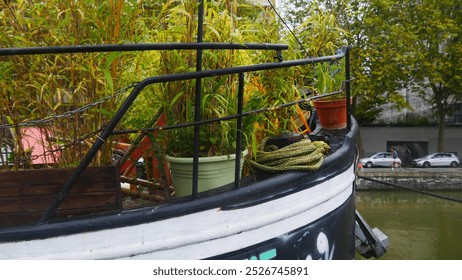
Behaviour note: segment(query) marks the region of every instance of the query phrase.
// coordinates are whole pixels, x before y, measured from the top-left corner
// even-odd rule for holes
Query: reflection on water
[[[358,210],[363,216],[372,228],[377,227],[389,237],[389,246],[387,252],[381,259],[404,260],[444,260],[455,259],[462,260],[462,204],[407,191],[359,191],[357,195],[356,205]],[[461,198],[462,192],[438,192],[438,194]]]

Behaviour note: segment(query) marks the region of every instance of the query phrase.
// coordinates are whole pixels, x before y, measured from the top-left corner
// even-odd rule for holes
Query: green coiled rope
[[[265,145],[270,138],[265,138],[259,146],[257,151],[256,158],[249,160],[250,165],[254,168],[267,172],[274,173],[288,171],[310,171],[318,169],[321,165],[330,148],[328,144],[322,141],[311,141],[308,139],[304,139],[279,149],[277,146],[271,145]]]

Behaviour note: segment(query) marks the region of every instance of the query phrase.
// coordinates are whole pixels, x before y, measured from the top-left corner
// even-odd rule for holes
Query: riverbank
[[[358,175],[362,177],[373,179],[378,181],[414,189],[423,190],[435,190],[439,191],[458,190],[462,190],[462,168],[403,168],[403,170],[397,169],[393,171],[389,168],[365,168],[361,171],[358,171]],[[359,178],[357,180],[357,190],[400,190],[396,188]]]

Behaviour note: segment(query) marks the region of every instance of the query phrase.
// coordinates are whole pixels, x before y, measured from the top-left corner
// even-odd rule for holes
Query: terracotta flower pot
[[[347,124],[346,99],[340,99],[336,100],[314,100],[313,103],[318,115],[321,125],[325,130],[337,130],[346,128]]]

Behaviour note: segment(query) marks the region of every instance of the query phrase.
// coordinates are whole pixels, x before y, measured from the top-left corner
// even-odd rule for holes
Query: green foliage
[[[320,63],[315,65],[314,90],[319,94],[333,93],[334,92],[343,90],[343,83],[345,79],[345,67],[343,59],[341,62],[338,61],[334,63]],[[329,98],[335,99],[344,98],[344,94],[340,95],[335,95]]]
[[[136,76],[124,71],[129,68],[135,69],[138,65],[129,65],[133,56],[113,53],[108,55],[100,54],[60,54],[52,55],[0,57],[0,68],[2,72],[0,79],[0,99],[3,105],[0,115],[7,116],[15,124],[61,114],[66,111],[73,110],[112,94],[125,85]],[[94,1],[79,1],[67,2],[52,0],[48,1],[0,1],[0,43],[1,47],[58,46],[110,43],[118,43],[126,41],[135,41],[139,31],[137,23],[140,6],[134,1],[107,1],[95,3]],[[115,99],[96,108],[82,112],[82,119],[80,114],[58,119],[48,128],[52,131],[57,144],[66,144],[98,130],[111,117],[116,105]],[[87,138],[78,149],[63,151],[62,164],[73,163],[76,156],[81,155],[92,145]],[[102,164],[110,162],[110,153],[101,153],[109,156],[98,158],[96,164]],[[21,137],[20,131],[16,130],[16,151],[21,151],[20,141]]]
[[[285,17],[290,19],[294,35],[287,33],[287,39],[291,48],[289,55],[289,59],[297,59],[335,54],[338,49],[345,45],[350,35],[346,30],[340,27],[338,20],[335,14],[331,11],[326,10],[320,1],[297,1],[288,3],[283,1],[283,9],[285,13]],[[309,93],[319,94],[322,93],[329,93],[340,90],[345,76],[345,68],[344,63],[334,62],[336,63],[324,63],[294,68],[292,74],[297,90],[302,88]],[[330,98],[338,98],[338,96],[334,96]]]
[[[422,98],[428,102],[434,109],[435,116],[440,120],[440,127],[444,126],[445,115],[451,114],[454,103],[462,100],[462,67],[460,63],[462,56],[461,34],[462,30],[462,9],[460,1],[456,0],[428,1],[402,0],[374,0],[370,1],[356,0],[347,0],[341,1],[323,0],[323,7],[336,15],[342,27],[351,33],[350,44],[354,47],[352,51],[352,66],[354,81],[352,88],[358,98],[358,103],[356,109],[356,115],[360,122],[370,122],[381,112],[380,106],[387,103],[394,103],[397,108],[410,108],[405,99],[398,92],[403,88],[412,88],[416,92],[420,92]],[[432,89],[432,94],[428,94],[427,88]]]
[[[413,126],[411,127],[418,126],[429,126],[435,124],[432,120],[427,117],[418,115],[414,113],[411,113],[406,116],[399,119],[396,123],[396,125],[401,126]]]
[[[131,83],[150,76],[195,71],[196,51],[179,50],[164,52],[80,54],[64,54],[33,56],[0,57],[0,99],[2,103],[1,115],[6,116],[14,124],[61,114],[109,96]],[[50,46],[130,43],[137,42],[195,42],[197,34],[197,1],[190,0],[140,1],[64,1],[50,0],[46,1],[0,1],[0,46],[5,47]],[[283,55],[286,60],[332,53],[345,42],[346,33],[338,27],[336,18],[332,14],[323,12],[319,5],[310,8],[303,23],[296,31],[303,44],[302,48],[291,36],[281,37],[280,28],[274,14],[270,10],[250,4],[246,1],[227,0],[223,1],[205,1],[204,42],[255,43],[270,43],[287,42],[291,49]],[[168,124],[174,124],[192,122],[196,109],[194,105],[195,86],[193,82],[173,82],[151,86],[144,90],[122,122],[120,128],[138,129],[150,124],[160,110],[166,115]],[[297,89],[313,79],[314,70],[311,66],[246,74],[244,111],[275,106],[300,98]],[[78,115],[60,119],[53,123],[51,129],[58,143],[66,143],[99,130],[114,113],[122,99],[112,98],[91,110],[86,110]],[[236,114],[237,99],[237,76],[215,77],[202,80],[201,119]],[[256,142],[268,134],[275,134],[293,129],[289,119],[295,114],[294,107],[245,119],[243,130],[245,139]],[[205,126],[200,130],[201,150],[204,155],[228,153],[235,151],[234,142],[237,127],[235,121],[224,121],[218,124]],[[203,69],[213,69],[254,63],[275,62],[275,52],[257,51],[215,51],[203,51]],[[162,134],[173,154],[185,156],[192,153],[192,127],[166,135]],[[76,157],[86,153],[94,140],[90,138],[82,141],[78,151],[69,149],[63,152],[63,165],[74,164]],[[102,153],[95,164],[106,164],[110,162],[110,153]]]
[[[267,13],[263,10],[250,9],[248,3],[237,1],[206,1],[204,20],[204,41],[237,43],[252,42],[270,42],[272,37],[275,43],[278,39],[274,22],[269,20]],[[233,76],[202,79],[201,112],[201,119],[217,118],[237,114],[237,98],[238,76]],[[168,124],[190,123],[194,121],[196,109],[194,105],[195,91],[195,81],[165,83],[157,87],[158,94],[156,100],[166,116]],[[196,40],[196,20],[197,6],[190,4],[196,1],[186,1],[176,3],[175,8],[168,11],[165,15],[165,29],[159,30],[156,34],[160,41],[191,42]],[[215,123],[201,126],[200,131],[200,152],[202,156],[235,153],[235,140],[237,131],[236,120]],[[274,62],[274,53],[241,51],[205,50],[203,54],[203,69],[215,69],[261,62],[261,55],[269,55]],[[168,74],[189,71],[195,71],[195,59],[196,55],[194,51],[171,51],[161,52],[159,74]],[[176,156],[191,156],[193,152],[193,128],[184,128],[179,130],[166,132],[169,153]],[[252,108],[256,99],[252,96],[263,94],[260,90],[254,90],[252,84],[246,82],[245,95],[244,111]],[[251,139],[255,118],[244,118],[243,128],[244,140]],[[246,75],[245,79],[249,82],[253,79],[251,75]],[[268,104],[260,103],[258,107],[261,108]],[[250,17],[243,17],[247,13]]]
[[[370,120],[374,118],[369,110],[373,109],[377,114],[381,111],[377,106],[387,103],[395,103],[398,108],[410,107],[399,93],[402,88],[411,88],[433,107],[433,111],[438,120],[440,129],[438,149],[443,151],[444,119],[452,113],[453,104],[462,100],[462,66],[460,62],[462,58],[462,3],[458,0],[425,1],[409,0],[402,1],[394,0],[390,1],[380,0],[365,1],[357,0],[342,1],[342,5],[331,5],[336,1],[324,0],[325,6],[337,13],[343,27],[349,30],[353,35],[351,44],[354,45],[352,66],[355,79],[353,90],[358,92],[360,97],[356,112],[360,119]],[[426,90],[431,88],[431,94]]]

